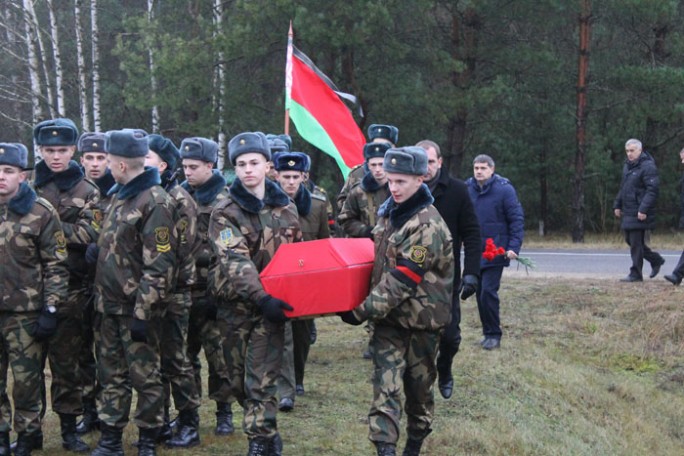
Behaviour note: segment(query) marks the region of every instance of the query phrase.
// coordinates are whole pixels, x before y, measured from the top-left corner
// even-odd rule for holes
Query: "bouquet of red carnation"
[[[506,250],[502,247],[497,247],[494,242],[492,238],[486,238],[485,250],[482,254],[482,257],[486,260],[491,262],[498,256],[506,254]],[[519,263],[524,265],[526,269],[530,268],[534,269],[536,266],[534,262],[529,258],[518,256],[516,259]]]

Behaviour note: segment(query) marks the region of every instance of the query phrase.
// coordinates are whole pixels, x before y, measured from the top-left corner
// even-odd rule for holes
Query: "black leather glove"
[[[462,279],[459,291],[461,300],[465,300],[477,292],[478,285],[479,280],[478,280],[477,276],[470,274],[465,274]]]
[[[45,306],[41,312],[34,327],[33,334],[34,339],[40,342],[45,341],[55,334],[57,327],[57,313],[54,306]]]
[[[134,317],[131,327],[131,338],[134,342],[138,342],[147,343],[148,321],[146,320],[141,320]]]
[[[269,295],[267,295],[256,302],[261,311],[265,319],[275,323],[281,323],[287,321],[288,317],[284,314],[283,310],[294,310],[288,303]]]
[[[87,247],[85,254],[85,258],[86,262],[89,266],[93,266],[97,264],[97,260],[99,255],[99,248],[96,243],[90,243]]]
[[[344,312],[340,312],[337,314],[342,320],[344,322],[351,325],[356,326],[361,325],[363,322],[357,319],[354,314],[353,311],[348,311]]]

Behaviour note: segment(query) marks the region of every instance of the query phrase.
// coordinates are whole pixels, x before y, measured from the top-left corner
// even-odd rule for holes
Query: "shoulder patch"
[[[63,231],[62,232],[61,230],[54,233],[54,237],[57,245],[57,252],[61,254],[66,254],[66,240]]]
[[[327,200],[326,196],[314,193],[311,193],[312,200],[313,199],[315,199],[324,202],[328,201]]]
[[[411,246],[409,253],[409,259],[414,262],[421,265],[425,262],[427,252],[427,248],[423,246]]]
[[[226,246],[228,246],[231,242],[234,236],[233,233],[232,228],[226,228],[220,232],[220,239],[222,243]]]
[[[93,219],[91,223],[91,227],[97,231],[101,230],[101,224],[103,219],[103,215],[101,210],[99,209],[93,209],[92,211]]]
[[[187,243],[187,234],[186,236],[188,223],[187,219],[182,219],[179,221],[178,232],[180,242],[181,246]]]
[[[162,253],[166,253],[171,251],[169,230],[168,227],[158,227],[154,229],[155,233],[155,240],[157,252]]]

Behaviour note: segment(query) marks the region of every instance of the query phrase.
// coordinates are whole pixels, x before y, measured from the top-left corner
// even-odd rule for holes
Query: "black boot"
[[[88,402],[84,404],[84,412],[82,418],[76,426],[76,432],[81,435],[88,434],[94,430],[99,429],[99,424],[100,424],[97,413],[96,406],[94,402]]]
[[[198,432],[199,422],[199,416],[196,409],[192,410],[181,411],[178,420],[178,432],[170,439],[166,441],[166,446],[176,448],[189,448],[200,444],[200,437]]]
[[[42,429],[32,434],[24,434],[23,441],[22,445],[24,445],[23,454],[30,454],[31,450],[43,450],[43,436]],[[11,443],[10,448],[12,452],[16,453],[18,448],[21,434],[16,441]]]
[[[377,452],[377,456],[396,456],[396,447],[394,444],[381,442],[374,442]]]
[[[160,428],[151,428],[149,429],[139,429],[138,456],[156,456],[156,444]]]
[[[123,430],[108,426],[101,422],[101,435],[97,446],[90,456],[124,456],[122,444],[122,434]]]
[[[283,444],[280,434],[276,432],[275,436],[270,440],[269,445],[269,456],[282,456]]]
[[[234,433],[234,428],[232,420],[233,417],[230,403],[221,402],[217,402],[217,413],[216,411],[217,423],[215,433],[217,435],[226,436]]]
[[[164,408],[163,424],[158,434],[157,443],[163,443],[167,441],[173,437],[173,430],[170,423],[170,419],[169,408]]]
[[[26,432],[19,433],[18,437],[15,443],[15,448],[13,449],[15,456],[30,456],[33,450],[38,450],[42,449],[42,445],[43,435],[41,430],[37,433],[31,434],[24,433]]]
[[[0,434],[0,456],[11,456],[10,443],[9,436],[9,432],[3,432],[1,433]]]
[[[423,442],[423,440],[417,440],[408,438],[402,456],[419,456]]]
[[[270,456],[270,449],[269,447],[270,443],[269,439],[262,437],[257,437],[249,440],[249,447],[248,456]]]
[[[82,453],[90,451],[90,447],[81,440],[76,431],[76,415],[66,414],[59,414],[62,440],[62,445],[65,450],[73,452]]]

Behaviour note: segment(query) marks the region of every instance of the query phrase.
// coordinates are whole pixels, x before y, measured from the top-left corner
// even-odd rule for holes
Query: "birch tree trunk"
[[[157,80],[155,72],[154,55],[152,47],[151,45],[148,50],[149,60],[150,80],[153,103],[152,110],[152,133],[159,133],[159,125],[160,123],[158,106],[156,101],[157,89]],[[154,5],[154,0],[147,0],[148,10],[148,20],[151,25],[153,23],[154,15],[153,11]]]
[[[31,14],[33,10],[31,0],[23,0],[23,6],[25,33],[25,40],[27,48],[28,62],[28,67],[31,91],[32,119],[32,125],[38,123],[42,116],[40,101],[42,97],[39,73],[39,69],[38,56],[36,46],[38,39],[36,35],[36,29],[33,27],[35,15]],[[34,164],[37,164],[42,158],[38,149],[34,142]]]
[[[27,26],[31,28],[31,43],[38,43],[38,49],[34,47],[36,66],[36,70],[42,69],[43,76],[45,81],[45,87],[47,94],[47,103],[50,115],[53,119],[58,116],[55,110],[53,91],[51,79],[46,64],[46,54],[45,47],[43,42],[37,17],[32,0],[23,0],[23,8],[25,15]],[[40,61],[40,67],[38,55],[43,57]],[[40,79],[37,79],[40,88]]]
[[[99,50],[99,28],[97,22],[97,0],[91,0],[91,44],[92,66],[92,87],[93,109],[93,117],[94,131],[98,132],[101,131],[100,100],[100,72],[99,65],[100,61]]]
[[[224,110],[225,88],[225,63],[223,51],[218,51],[217,56],[217,62],[215,76],[215,88],[214,93],[218,92],[218,95],[215,99],[215,106],[218,116],[218,141],[219,149],[217,167],[219,170],[223,170],[225,161],[226,141],[226,135],[224,129]],[[214,43],[217,44],[217,38],[222,34],[223,16],[223,0],[214,0]]]
[[[87,90],[86,67],[83,46],[83,37],[81,17],[81,6],[82,0],[75,0],[74,7],[75,24],[78,76],[78,83],[79,101],[82,130],[86,132],[90,131],[90,124],[89,103],[87,97]]]
[[[57,112],[60,117],[65,116],[65,97],[63,81],[63,72],[60,48],[59,43],[59,35],[54,3],[53,0],[47,0],[47,4],[49,12],[50,30],[53,54],[56,89]]]
[[[17,69],[12,65],[8,65],[6,71],[10,84],[5,87],[4,84],[0,93],[3,100],[6,100],[7,104],[10,108],[6,110],[0,110],[0,115],[11,121],[14,126],[21,123],[22,114],[21,111],[21,101],[25,92],[21,87],[19,78],[17,74]],[[4,30],[4,34],[6,42],[0,49],[4,48],[7,53],[18,60],[24,61],[26,57],[23,53],[23,46],[19,50],[19,42],[23,43],[25,35],[20,28],[13,27],[21,24],[9,3],[4,3],[0,15],[3,22],[2,26]],[[5,133],[8,138],[20,136],[18,126],[15,126],[9,134]]]

